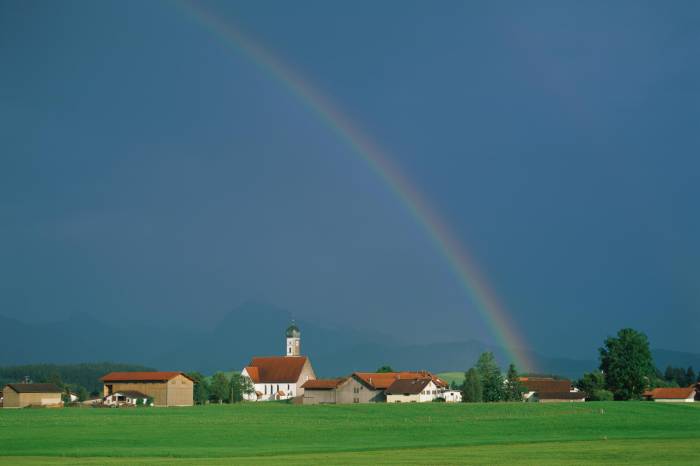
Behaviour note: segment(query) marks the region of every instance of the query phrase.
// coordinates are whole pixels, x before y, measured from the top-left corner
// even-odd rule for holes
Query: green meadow
[[[666,404],[646,402],[610,402],[606,403],[548,404],[504,403],[494,404],[403,404],[302,406],[282,403],[245,404],[184,408],[97,409],[87,408],[0,410],[0,464],[271,464],[283,461],[288,464],[563,464],[699,464],[700,453],[700,404]]]

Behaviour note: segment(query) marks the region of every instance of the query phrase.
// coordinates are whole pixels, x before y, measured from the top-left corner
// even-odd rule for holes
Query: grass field
[[[303,406],[277,403],[158,409],[46,409],[0,410],[0,464],[270,464],[284,462],[288,464],[398,464],[562,464],[698,464],[700,457],[700,406],[636,402],[568,404],[438,404]]]

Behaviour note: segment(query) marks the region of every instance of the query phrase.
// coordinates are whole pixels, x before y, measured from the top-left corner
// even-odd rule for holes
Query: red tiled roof
[[[550,392],[557,393],[568,392],[572,389],[571,380],[561,379],[533,378],[522,377],[518,379],[521,385],[529,391],[535,391],[541,394],[542,393]]]
[[[246,366],[245,369],[251,379],[253,383],[260,383],[260,377],[258,367],[250,366]]]
[[[656,388],[652,390],[649,394],[654,399],[686,399],[690,397],[696,390],[694,386],[689,387],[677,388]]]
[[[388,389],[396,380],[403,379],[412,379],[410,380],[429,378],[439,387],[446,387],[449,385],[438,377],[426,371],[404,371],[400,372],[388,372],[384,373],[368,372],[356,372],[352,374],[374,389]]]
[[[168,381],[180,375],[192,380],[192,379],[182,372],[112,372],[100,378],[100,380],[104,382],[139,382],[143,381],[154,382],[159,382]]]
[[[307,389],[317,389],[321,390],[334,389],[338,387],[347,378],[339,378],[335,379],[321,379],[309,380],[305,382],[302,386],[302,388]]]
[[[254,357],[251,361],[248,367],[257,367],[259,383],[274,383],[278,382],[287,383],[294,383],[298,381],[301,375],[302,370],[307,360],[306,356],[276,356],[272,357]]]

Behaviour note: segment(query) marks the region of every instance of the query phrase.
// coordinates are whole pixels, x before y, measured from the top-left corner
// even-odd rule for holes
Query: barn
[[[183,406],[193,406],[193,400],[194,380],[181,372],[111,372],[100,379],[104,383],[103,396],[108,397],[116,393],[131,392],[139,392],[153,399],[154,406],[164,407]]]
[[[16,384],[7,384],[3,390],[3,408],[21,408],[29,406],[62,406],[62,389],[53,384],[47,383],[18,383]]]

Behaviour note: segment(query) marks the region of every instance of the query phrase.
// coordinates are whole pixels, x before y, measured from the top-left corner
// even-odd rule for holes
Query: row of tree
[[[654,365],[648,339],[645,334],[630,328],[620,329],[616,337],[610,337],[605,340],[603,346],[599,350],[599,371],[587,373],[576,382],[576,386],[587,394],[589,400],[625,400],[640,399],[642,394],[645,390],[660,387],[676,386],[685,387],[700,381],[691,367],[685,369],[669,366],[663,375]]]
[[[249,378],[241,376],[241,374],[234,372],[229,378],[222,372],[217,372],[209,379],[199,372],[192,372],[187,374],[195,381],[194,392],[194,400],[196,404],[206,404],[207,402],[222,403],[236,403],[242,401],[245,395],[254,393],[254,388]]]
[[[514,364],[510,364],[507,374],[504,378],[492,352],[486,352],[481,354],[475,366],[469,369],[465,374],[464,382],[461,388],[464,402],[487,402],[510,401],[518,401],[522,400],[522,395],[524,391],[524,387],[519,383],[517,370]]]

